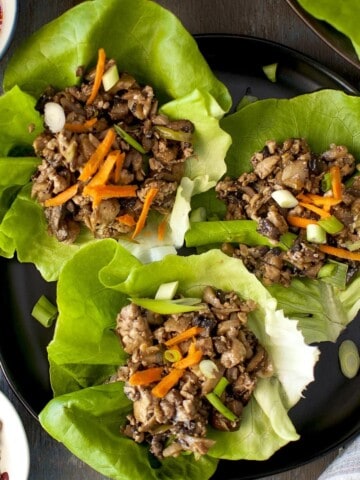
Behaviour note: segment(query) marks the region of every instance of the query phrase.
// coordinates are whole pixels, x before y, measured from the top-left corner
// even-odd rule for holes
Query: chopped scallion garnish
[[[158,126],[158,125],[154,127],[155,131],[158,132],[161,137],[165,139],[183,142],[191,142],[192,136],[191,132],[186,132],[182,130],[175,130],[171,128],[164,126]]]
[[[221,377],[219,381],[215,387],[213,391],[213,393],[219,397],[222,395],[229,382],[226,377]]]
[[[338,353],[339,357],[340,367],[342,372],[344,376],[350,379],[354,378],[357,374],[359,370],[360,366],[360,357],[358,348],[356,344],[351,340],[345,340],[340,344]]]
[[[56,319],[58,312],[57,307],[51,303],[45,295],[42,295],[36,303],[33,308],[31,313],[34,318],[38,321],[45,327],[50,327]]]
[[[239,419],[238,418],[231,410],[227,408],[217,395],[213,392],[207,394],[206,397],[210,404],[220,413],[226,418],[231,421],[236,421]]]
[[[173,349],[169,349],[164,352],[164,359],[172,363],[179,361],[181,358],[181,354],[179,350]]]
[[[316,224],[308,224],[306,228],[306,237],[308,242],[310,242],[320,244],[325,244],[326,242],[326,233],[325,231],[320,225]]]
[[[333,235],[338,233],[342,231],[344,227],[343,223],[339,220],[333,215],[331,215],[331,216],[323,218],[319,220],[318,221],[318,225],[319,225],[328,233]]]
[[[114,128],[117,134],[131,146],[140,153],[145,154],[146,152],[142,145],[129,134],[118,125],[114,124]]]

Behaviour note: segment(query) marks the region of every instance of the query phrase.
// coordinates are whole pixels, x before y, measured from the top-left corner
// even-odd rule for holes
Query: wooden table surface
[[[284,0],[158,0],[158,2],[175,13],[191,33],[230,33],[248,35],[268,39],[285,45],[303,53],[335,71],[355,86],[359,88],[360,71],[333,51],[302,22]],[[77,459],[62,446],[49,437],[40,427],[39,423],[22,405],[7,383],[3,374],[0,370],[0,389],[12,400],[22,419],[28,436],[31,452],[31,468],[29,480],[100,480],[104,478]],[[19,0],[18,22],[14,39],[5,56],[0,62],[0,82],[7,61],[19,43],[42,25],[76,4],[80,0]],[[267,477],[268,480],[315,480],[326,467],[336,456],[338,452],[334,451],[318,460],[291,471]]]

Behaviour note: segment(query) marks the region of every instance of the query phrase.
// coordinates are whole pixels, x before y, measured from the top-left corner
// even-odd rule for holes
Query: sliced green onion
[[[241,99],[237,105],[236,110],[238,111],[242,109],[244,107],[248,105],[257,101],[258,99],[259,98],[249,94],[245,94]]]
[[[174,349],[169,349],[164,352],[164,359],[167,361],[172,362],[172,363],[180,360],[181,358],[181,354],[178,350]]]
[[[117,134],[131,146],[138,151],[143,154],[147,153],[146,152],[142,145],[129,134],[118,125],[114,124],[114,128]]]
[[[118,82],[119,78],[119,73],[116,64],[114,64],[103,74],[102,79],[103,86],[105,91],[108,91]]]
[[[218,367],[212,360],[208,359],[203,359],[199,364],[199,368],[200,370],[206,378],[210,379],[212,378],[216,378],[216,375],[219,371]]]
[[[324,193],[330,190],[331,188],[331,176],[329,171],[328,173],[327,171],[321,180],[321,189]]]
[[[149,298],[130,298],[131,302],[139,306],[147,309],[153,312],[165,315],[168,314],[172,314],[203,310],[205,308],[204,305],[199,302],[199,299],[192,299],[184,298],[186,299],[168,300],[160,300]]]
[[[159,133],[160,136],[165,139],[183,142],[191,142],[192,138],[192,136],[191,132],[186,132],[182,130],[175,130],[165,126],[158,126],[158,125],[154,127],[154,130]]]
[[[199,207],[194,210],[192,210],[189,217],[191,223],[192,222],[206,221],[206,216],[207,216],[205,207]]]
[[[236,421],[239,419],[238,418],[231,410],[226,407],[220,399],[215,393],[212,392],[208,394],[207,393],[206,397],[210,404],[220,413],[226,418],[231,421]]]
[[[320,225],[327,233],[332,234],[336,234],[342,231],[344,227],[343,223],[337,219],[334,215],[331,215],[331,216],[318,220],[318,225]]]
[[[350,241],[345,243],[346,248],[350,251],[355,251],[359,249],[360,249],[360,241],[352,242],[351,243]]]
[[[338,353],[340,365],[341,370],[344,376],[350,379],[354,378],[357,374],[359,370],[360,364],[360,357],[358,348],[356,344],[351,340],[344,340],[339,347]]]
[[[286,250],[291,249],[294,244],[296,240],[298,237],[297,235],[291,232],[286,232],[280,236],[280,242],[279,247]]]
[[[50,302],[45,295],[42,295],[36,303],[33,308],[31,313],[34,318],[38,321],[45,327],[50,327],[56,319],[58,312],[57,307]]]
[[[280,189],[282,190],[276,190],[272,192],[271,196],[275,201],[281,208],[293,208],[298,205],[298,201],[294,195],[289,191],[285,189]]]
[[[317,278],[322,280],[335,286],[340,289],[344,289],[346,287],[347,279],[348,265],[343,263],[332,260],[330,260],[322,266],[318,273]]]
[[[177,291],[179,283],[178,281],[174,281],[174,282],[165,283],[160,285],[155,295],[155,299],[160,300],[172,300],[175,295]]]
[[[308,242],[310,242],[320,244],[325,244],[326,242],[326,233],[325,231],[320,225],[316,224],[308,224],[306,228],[306,237]]]
[[[272,82],[276,82],[276,76],[278,64],[277,63],[273,63],[265,66],[263,66],[263,71],[268,79]]]
[[[230,382],[228,381],[226,377],[221,377],[219,381],[215,387],[213,391],[213,393],[219,397],[222,395],[225,389]]]

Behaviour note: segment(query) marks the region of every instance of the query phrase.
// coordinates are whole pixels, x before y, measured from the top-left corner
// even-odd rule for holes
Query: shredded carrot
[[[86,132],[92,128],[97,122],[97,118],[94,117],[88,120],[87,120],[83,123],[65,123],[64,128],[69,131],[77,133],[81,133]]]
[[[159,223],[157,232],[157,236],[159,241],[163,241],[165,236],[167,225],[168,220],[168,216],[166,215],[163,220]]]
[[[136,221],[132,215],[128,214],[126,214],[116,217],[116,220],[130,227],[134,226],[136,223]]]
[[[342,198],[342,188],[341,175],[340,168],[338,165],[334,165],[330,167],[331,185],[334,198],[337,199],[341,200]]]
[[[338,204],[342,201],[332,196],[324,196],[308,193],[306,194],[302,193],[297,196],[297,199],[306,203],[310,203],[315,205],[318,206],[322,206],[324,207],[329,206],[333,206]]]
[[[120,153],[122,154],[118,156],[116,161],[114,175],[114,183],[118,183],[120,179],[121,172],[125,158],[125,153]]]
[[[203,327],[195,326],[194,326],[178,334],[165,342],[166,347],[167,346],[172,346],[182,342],[197,335],[201,333],[204,329]]]
[[[96,185],[94,186],[87,186],[85,191],[88,196],[92,197],[94,207],[98,206],[101,201],[107,199],[111,198],[115,198],[136,197],[137,185]]]
[[[327,245],[319,245],[318,249],[324,253],[348,260],[359,261],[360,261],[360,252],[354,252],[341,248],[331,246]]]
[[[132,375],[131,376],[129,380],[129,384],[134,386],[137,385],[137,386],[142,385],[147,385],[156,381],[156,382],[160,380],[162,375],[163,369],[162,367],[154,367],[143,370],[140,370],[136,372]]]
[[[134,239],[141,231],[144,228],[146,220],[152,203],[155,197],[158,192],[157,188],[152,187],[148,191],[144,200],[143,208],[137,221],[135,229],[132,235],[132,239]]]
[[[86,188],[90,186],[103,185],[107,182],[114,167],[119,158],[123,154],[118,150],[112,150],[107,156],[104,162],[100,167],[98,171],[90,181],[84,190],[86,193]]]
[[[198,364],[201,360],[203,355],[203,353],[201,350],[197,350],[196,347],[195,342],[192,342],[190,346],[188,355],[184,358],[174,363],[173,366],[176,368],[184,369]]]
[[[313,219],[306,218],[293,215],[289,215],[287,218],[287,222],[292,226],[300,228],[306,228],[308,225],[313,224],[317,224],[317,221]]]
[[[163,377],[160,381],[152,390],[152,394],[158,398],[162,398],[169,392],[171,388],[175,386],[180,379],[184,373],[185,369],[181,369],[173,368],[167,375]]]
[[[305,203],[300,201],[299,204],[300,205],[309,210],[317,214],[322,218],[325,218],[330,216],[330,213],[324,209],[318,207],[309,203]]]
[[[65,203],[69,200],[76,195],[78,188],[79,185],[77,183],[72,185],[54,197],[45,200],[44,205],[46,207],[51,207],[63,205]]]
[[[101,47],[98,51],[98,58],[96,66],[94,82],[93,84],[91,93],[87,100],[86,104],[91,105],[95,99],[98,93],[100,88],[103,75],[105,70],[106,56],[105,50]]]
[[[97,148],[91,156],[85,165],[79,177],[79,181],[86,181],[96,173],[99,167],[109,152],[112,145],[115,139],[116,135],[114,129],[110,128],[107,132],[104,138]]]

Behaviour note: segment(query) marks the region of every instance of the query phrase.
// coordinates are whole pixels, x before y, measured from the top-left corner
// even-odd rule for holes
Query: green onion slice
[[[263,66],[263,71],[267,78],[272,82],[276,82],[276,76],[278,65],[277,63],[274,63],[269,65]]]
[[[174,349],[169,349],[164,352],[164,359],[167,361],[171,362],[171,363],[179,361],[181,358],[181,354],[178,350]]]
[[[227,377],[222,377],[214,388],[213,393],[219,397],[222,395],[225,389],[230,382],[225,378]]]
[[[336,234],[342,231],[344,227],[343,223],[339,220],[333,215],[330,216],[319,220],[318,221],[318,225],[320,225],[327,233],[332,234]]]
[[[354,378],[357,374],[359,370],[360,364],[360,357],[358,348],[356,344],[351,340],[345,340],[340,344],[338,353],[340,365],[341,370],[344,376],[350,379]]]
[[[175,282],[171,282],[165,283],[160,285],[155,295],[155,299],[160,300],[172,300],[175,295],[177,291],[179,283],[178,281],[173,281]]]
[[[139,306],[147,309],[153,312],[165,315],[168,314],[184,313],[185,312],[198,311],[204,309],[204,304],[201,303],[201,299],[197,298],[186,298],[188,297],[174,300],[158,300],[150,298],[131,298],[130,301],[135,304]]]
[[[129,134],[118,125],[114,125],[114,128],[117,134],[131,146],[139,152],[143,154],[147,153],[146,152],[142,145]]]
[[[229,409],[225,406],[218,396],[213,392],[212,392],[208,394],[207,393],[206,397],[210,404],[220,413],[226,418],[231,421],[237,421],[238,417]]]
[[[183,142],[191,142],[192,138],[192,136],[191,132],[186,132],[182,130],[175,130],[165,126],[156,126],[155,125],[154,130],[159,133],[160,136],[165,139]]]
[[[32,310],[31,315],[45,327],[50,327],[56,319],[58,312],[57,307],[50,302],[44,294],[39,299],[34,306]]]

